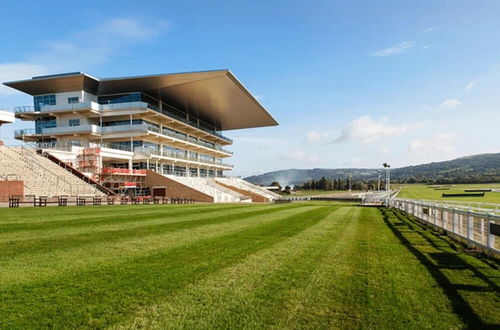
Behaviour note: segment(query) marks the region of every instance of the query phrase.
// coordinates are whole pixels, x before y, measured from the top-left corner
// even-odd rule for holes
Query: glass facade
[[[78,97],[69,97],[68,100],[68,104],[73,104],[78,103],[80,102],[80,98]]]
[[[133,93],[98,96],[98,104],[110,104],[134,102],[143,102],[147,103],[149,108],[166,115],[190,124],[190,125],[220,136],[218,128],[214,125],[202,120],[193,114],[187,114],[186,112],[154,98],[144,93],[134,92]]]
[[[48,128],[52,128],[56,127],[56,119],[53,117],[42,117],[35,120],[35,133],[38,134],[43,134],[43,129]]]
[[[56,105],[56,98],[55,94],[50,94],[48,95],[40,95],[34,96],[34,107],[36,111],[40,111],[42,106],[47,105]]]

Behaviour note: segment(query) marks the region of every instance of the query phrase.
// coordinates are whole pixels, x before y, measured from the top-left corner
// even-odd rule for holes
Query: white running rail
[[[389,207],[395,208],[413,216],[428,224],[445,231],[466,241],[469,247],[475,246],[496,255],[500,254],[500,249],[498,232],[500,229],[500,214],[496,214],[491,212],[484,212],[484,209],[477,209],[460,207],[451,207],[446,205],[424,201],[405,199],[393,198],[389,200]]]

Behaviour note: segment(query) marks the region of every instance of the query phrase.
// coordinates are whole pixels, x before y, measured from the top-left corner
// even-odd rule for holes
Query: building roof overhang
[[[32,79],[4,83],[5,85],[32,95],[38,95],[83,90],[93,94],[102,95],[137,92],[143,92],[176,107],[183,109],[189,113],[197,115],[203,120],[210,122],[222,130],[227,130],[278,125],[276,121],[257,100],[229,70],[206,71],[156,75],[116,78],[98,79],[80,72],[60,75],[36,77]]]
[[[4,124],[8,124],[16,122],[15,121],[15,117],[13,113],[0,109],[0,126]]]

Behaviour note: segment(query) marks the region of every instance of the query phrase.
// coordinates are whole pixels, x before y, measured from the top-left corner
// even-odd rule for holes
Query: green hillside
[[[395,182],[406,183],[487,183],[500,182],[500,153],[493,154],[482,154],[458,158],[452,160],[391,169],[391,177]],[[348,168],[344,169],[324,169],[316,168],[314,169],[292,169],[269,172],[264,174],[247,177],[246,180],[256,184],[264,185],[268,185],[274,181],[278,181],[283,186],[300,184],[312,180],[318,180],[323,177],[335,179],[338,178],[345,178],[349,175],[352,175],[353,179],[362,181],[377,180],[378,176],[377,169]]]

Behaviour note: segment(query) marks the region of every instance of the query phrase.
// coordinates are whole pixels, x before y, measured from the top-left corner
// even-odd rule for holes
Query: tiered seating
[[[209,196],[213,197],[215,203],[228,202],[251,202],[251,198],[216,184],[214,178],[188,177],[183,177],[168,175],[165,176],[169,178],[191,188],[196,190]]]
[[[281,196],[262,187],[255,185],[244,180],[240,178],[217,178],[216,180],[226,185],[232,186],[242,190],[245,190],[259,195],[271,201],[281,198]]]
[[[24,181],[25,195],[42,195],[49,196],[68,195],[72,196],[79,195],[93,195],[101,196],[105,195],[93,186],[85,182],[46,158],[38,154],[33,150],[21,148],[11,148],[4,146],[0,146],[0,177],[11,180],[15,179]]]

